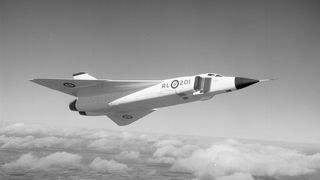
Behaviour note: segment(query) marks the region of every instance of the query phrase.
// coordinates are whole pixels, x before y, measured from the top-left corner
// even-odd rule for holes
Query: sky
[[[58,127],[86,127],[93,128],[102,127],[115,130],[119,130],[218,137],[227,137],[312,143],[320,144],[319,94],[320,58],[320,5],[319,1],[304,0],[296,1],[257,1],[218,0],[198,1],[144,0],[130,1],[116,0],[112,1],[50,0],[8,1],[0,0],[0,48],[1,56],[0,111],[1,124],[15,123],[36,124]],[[279,80],[262,84],[257,84],[236,92],[216,96],[208,101],[198,102],[161,109],[126,127],[119,127],[106,117],[84,117],[69,110],[68,105],[74,97],[42,87],[29,81],[34,78],[71,78],[73,73],[84,71],[98,78],[107,79],[161,79],[212,72],[228,76],[238,76],[258,79],[271,78],[279,78]]]

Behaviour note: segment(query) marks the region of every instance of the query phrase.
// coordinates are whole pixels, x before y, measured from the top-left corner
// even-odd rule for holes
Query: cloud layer
[[[140,157],[140,152],[134,151],[123,151],[115,157],[118,159],[133,160],[138,160]]]
[[[53,168],[80,168],[81,166],[81,161],[82,157],[76,154],[73,154],[65,152],[58,152],[42,157],[38,157],[30,153],[26,154],[23,154],[20,158],[15,161],[8,163],[4,164],[3,167],[6,170],[24,169],[27,170],[49,170]]]
[[[295,150],[278,147],[256,144],[244,144],[234,140],[230,140],[217,144],[213,145],[209,148],[205,149],[200,149],[193,152],[191,156],[184,158],[180,158],[175,161],[171,169],[191,172],[194,174],[200,179],[209,179],[207,178],[216,179],[232,178],[235,176],[248,177],[247,179],[253,178],[255,176],[279,177],[286,176],[296,176],[315,172],[320,170],[320,154],[308,155],[302,153]]]
[[[123,164],[118,162],[114,160],[106,160],[102,159],[99,157],[98,157],[94,159],[89,166],[90,168],[99,172],[108,172],[112,173],[113,172],[124,173],[130,170],[126,164]]]
[[[12,137],[14,136],[9,137],[5,135],[1,135],[3,136],[0,136],[0,147],[3,148],[13,148],[22,149],[29,148],[27,149],[38,148],[58,147],[63,147],[65,148],[73,146],[80,142],[76,139],[67,139],[59,137],[50,136],[37,138],[33,136],[17,137]]]
[[[320,153],[309,154],[289,148],[259,143],[251,143],[235,140],[210,141],[203,143],[194,140],[190,141],[187,137],[121,132],[107,130],[85,129],[57,129],[19,124],[15,124],[0,128],[0,152],[21,153],[14,159],[1,155],[0,160],[4,162],[0,172],[14,172],[19,170],[44,171],[50,171],[60,169],[75,169],[86,174],[119,174],[136,175],[137,180],[142,177],[151,178],[157,175],[162,178],[163,173],[170,173],[164,177],[170,177],[171,173],[175,177],[179,176],[183,179],[214,180],[263,180],[263,177],[274,178],[290,177],[303,180],[302,175],[320,174]],[[114,179],[113,175],[104,177]]]

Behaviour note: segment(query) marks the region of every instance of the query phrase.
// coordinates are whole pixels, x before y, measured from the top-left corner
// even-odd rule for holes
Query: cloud
[[[156,134],[151,134],[153,135],[147,134],[141,134],[137,136],[139,140],[141,140],[149,143],[153,143],[159,140],[157,139],[160,139],[160,135]]]
[[[122,133],[115,134],[111,136],[105,138],[101,138],[92,140],[88,143],[88,148],[91,149],[99,151],[108,152],[114,152],[114,153],[118,152],[122,149],[128,149],[132,151],[143,152],[147,153],[148,152],[153,152],[154,148],[154,147],[151,146],[147,140],[143,139],[140,138],[139,135],[134,135],[122,132]]]
[[[292,149],[256,144],[244,144],[233,140],[212,145],[210,148],[204,149],[199,149],[195,151],[188,157],[176,159],[172,167],[173,170],[192,172],[199,179],[234,179],[235,176],[240,176],[246,179],[253,179],[249,176],[266,176],[271,177],[292,176],[296,176],[311,173],[320,169],[320,154],[308,155],[304,154]],[[245,174],[238,174],[243,173]]]
[[[107,138],[109,138],[113,136],[110,134],[111,133],[103,130],[99,130],[99,131],[91,133],[87,135],[87,138],[92,139]]]
[[[38,148],[59,147],[70,147],[79,143],[80,143],[80,140],[74,139],[68,139],[57,137],[51,136],[47,137],[35,138],[34,136],[16,137],[8,137],[4,135],[0,136],[0,147],[3,148],[15,148],[22,149],[29,148],[27,149]]]
[[[34,124],[33,124],[14,123],[16,124],[11,124],[4,127],[0,127],[0,134],[4,134],[12,136],[28,136],[26,135],[37,137],[49,136],[66,137],[72,138],[73,137],[81,137],[86,138],[86,137],[91,135],[97,131],[98,130],[89,129],[69,128],[64,129],[38,125]]]
[[[55,129],[38,125],[27,125],[23,123],[14,123],[16,124],[11,124],[7,126],[0,128],[0,134],[14,135],[19,136],[31,135],[36,136],[40,136],[44,135],[49,136],[47,135],[52,135],[57,134],[54,132],[59,132]]]
[[[99,157],[98,157],[94,159],[89,166],[92,169],[99,172],[115,172],[124,173],[130,170],[126,164],[123,164],[118,162],[114,160],[106,160],[102,159]]]
[[[171,145],[167,145],[162,147],[161,147],[156,150],[153,155],[155,157],[162,157],[166,156],[173,157],[186,157],[190,155],[191,155],[192,152],[199,148],[198,146],[192,145],[184,145],[180,147],[176,147]]]
[[[160,141],[155,143],[154,146],[159,148],[160,147],[171,146],[169,145],[174,146],[179,146],[183,145],[183,142],[179,140],[175,139],[166,139],[164,140],[160,140]]]
[[[120,151],[120,149],[128,149],[132,151],[148,153],[152,153],[155,148],[149,144],[153,142],[157,139],[149,135],[142,135],[138,133],[132,133],[102,129],[98,130],[94,129],[60,129],[35,125],[28,125],[21,123],[17,123],[3,127],[0,127],[0,137],[0,148],[32,149],[35,148],[73,148],[84,149],[115,153]]]
[[[131,160],[135,160],[140,158],[140,152],[134,151],[123,151],[115,157],[118,159],[122,159]]]
[[[187,145],[189,144],[183,145],[185,144],[181,141],[176,139],[167,139],[163,140],[158,141],[160,142],[153,143],[156,148],[156,149],[153,154],[153,157],[148,159],[148,162],[153,163],[158,163],[173,164],[176,160],[177,158],[186,157],[190,156],[192,152],[199,148],[198,146],[194,145]]]
[[[40,158],[30,153],[21,155],[21,156],[18,160],[7,163],[2,166],[6,170],[24,169],[29,170],[27,169],[34,170],[48,170],[54,168],[80,168],[81,166],[81,161],[82,157],[76,154],[73,154],[65,152],[57,152]]]
[[[254,180],[254,179],[251,174],[247,173],[233,173],[235,174],[219,177],[215,180]]]
[[[98,139],[93,141],[89,143],[88,147],[95,150],[104,151],[112,152],[119,149],[119,142],[117,141],[112,140],[105,138],[101,139]]]
[[[173,164],[176,160],[175,158],[171,157],[151,157],[153,158],[149,158],[147,161],[150,163],[154,163],[169,164]]]
[[[46,152],[56,150],[56,148],[72,150],[77,149],[79,153],[97,151],[106,153],[121,162],[126,161],[132,163],[133,169],[135,169],[134,161],[139,160],[139,166],[148,166],[148,163],[159,163],[173,171],[192,173],[197,180],[232,180],[236,179],[243,180],[251,180],[259,177],[268,177],[272,178],[291,177],[303,175],[315,172],[320,172],[320,153],[316,154],[308,154],[292,149],[260,144],[244,143],[234,140],[229,140],[220,142],[216,142],[211,146],[202,141],[196,141],[188,139],[184,139],[180,136],[173,136],[154,134],[144,134],[98,129],[100,130],[88,129],[55,129],[37,126],[32,126],[19,123],[0,128],[0,148],[4,148],[9,151],[12,148],[21,150],[26,149],[29,151],[36,149],[33,153],[24,154],[15,161],[10,162],[3,165],[3,170],[15,170],[19,169],[32,170],[48,170],[58,168],[77,168],[94,173],[95,171],[102,172],[126,172],[131,169],[125,164],[120,163],[114,160],[105,160],[98,157],[87,164],[81,164],[81,156],[64,152],[59,152],[43,156],[39,156],[42,152]]]

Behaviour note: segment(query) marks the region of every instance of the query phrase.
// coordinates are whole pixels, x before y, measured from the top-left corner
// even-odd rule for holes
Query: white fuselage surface
[[[252,79],[236,77],[227,77],[212,73],[201,74],[192,76],[187,76],[161,80],[98,80],[86,73],[82,73],[74,74],[74,79],[33,79],[32,81],[42,85],[71,95],[78,98],[69,104],[71,111],[78,111],[81,115],[94,116],[106,115],[119,125],[127,125],[160,108],[175,105],[197,101],[207,100],[218,94],[235,91],[261,81]]]

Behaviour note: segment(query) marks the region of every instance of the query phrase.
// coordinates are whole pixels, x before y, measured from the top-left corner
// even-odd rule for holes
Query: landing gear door
[[[202,93],[206,93],[210,91],[211,85],[211,78],[196,76],[195,78],[194,89],[195,91],[204,94]]]

